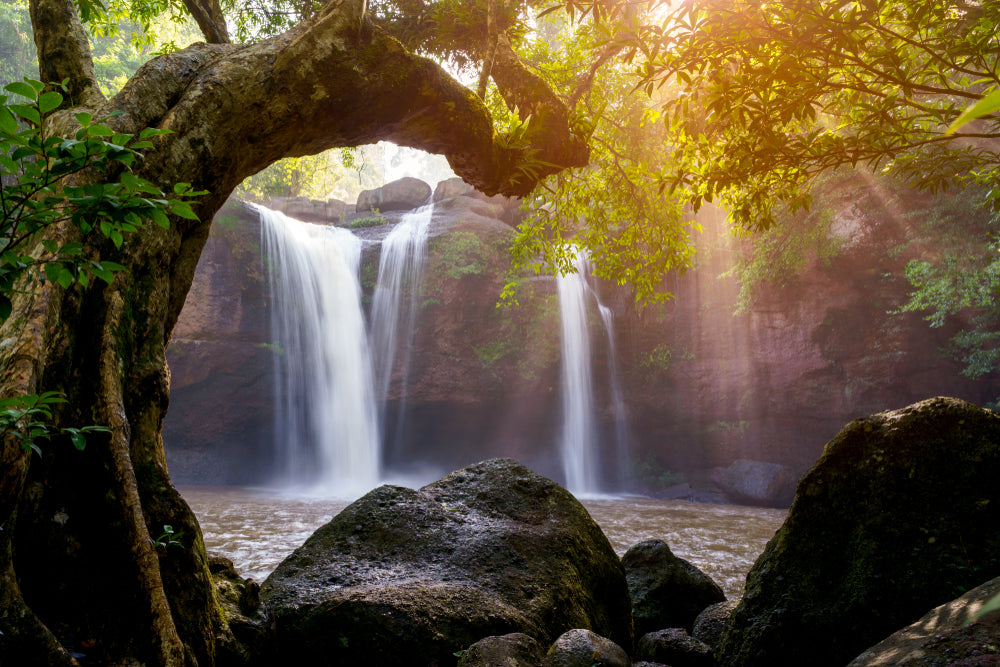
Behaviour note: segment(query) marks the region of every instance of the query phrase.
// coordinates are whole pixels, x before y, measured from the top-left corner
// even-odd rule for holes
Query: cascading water
[[[314,485],[315,491],[327,495],[354,497],[369,490],[380,481],[380,442],[371,359],[362,309],[359,273],[362,241],[345,229],[299,222],[275,211],[259,207],[262,232],[262,247],[267,260],[272,308],[272,336],[276,339],[277,403],[277,429],[280,476],[283,482]]]
[[[560,449],[567,489],[578,495],[592,495],[601,492],[599,441],[593,386],[592,349],[587,317],[589,300],[594,300],[600,313],[607,337],[611,399],[615,409],[617,449],[620,470],[624,470],[627,457],[627,434],[624,417],[624,403],[617,375],[612,312],[601,304],[596,293],[589,284],[590,270],[586,257],[579,252],[573,264],[577,272],[556,277],[560,306],[562,341],[561,388],[563,412],[563,427],[560,443]]]
[[[428,234],[433,211],[433,203],[406,215],[385,238],[382,243],[377,282],[372,303],[371,320],[372,342],[375,372],[375,386],[380,408],[379,421],[382,432],[388,437],[391,430],[395,441],[401,437],[405,407],[405,390],[410,363],[411,341],[416,319],[418,300],[426,257]],[[388,428],[385,405],[391,379],[396,363],[397,351],[402,347],[401,369],[403,390],[397,409],[394,429]],[[409,292],[409,307],[404,309],[403,298]],[[401,334],[406,340],[400,340]]]
[[[614,316],[612,310],[598,301],[599,310],[607,339],[607,354],[608,360],[610,396],[615,414],[615,435],[618,465],[618,486],[623,489],[628,487],[630,482],[629,449],[628,423],[627,423],[624,395],[617,373],[617,356],[614,331]]]

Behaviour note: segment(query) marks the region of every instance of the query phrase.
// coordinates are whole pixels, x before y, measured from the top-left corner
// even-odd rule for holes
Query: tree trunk
[[[87,250],[125,266],[112,283],[65,289],[51,283],[27,283],[0,335],[0,385],[3,397],[58,390],[69,400],[56,417],[57,426],[108,425],[109,436],[91,436],[81,452],[59,437],[42,444],[43,456],[30,454],[9,437],[0,448],[0,664],[75,664],[65,647],[88,655],[88,664],[213,665],[220,624],[198,522],[169,479],[160,432],[170,393],[165,349],[182,306],[214,214],[239,182],[280,158],[385,140],[446,155],[457,174],[486,193],[525,194],[542,174],[586,163],[586,148],[554,113],[532,126],[527,147],[509,147],[495,140],[489,114],[475,93],[458,84],[434,63],[413,55],[363,17],[363,2],[328,3],[319,13],[288,32],[256,45],[198,44],[146,64],[116,97],[106,102],[95,93],[72,3],[67,0],[32,0],[42,70],[55,79],[73,78],[74,101],[99,117],[121,111],[107,122],[115,131],[135,133],[148,126],[170,129],[133,171],[167,189],[179,181],[210,192],[194,206],[202,221],[175,219],[168,231],[149,223],[128,238],[120,250],[87,236]],[[73,114],[62,110],[49,117],[49,131],[67,136],[75,130]],[[181,546],[154,545],[167,524],[181,534]],[[520,167],[525,156],[552,164],[528,178]],[[73,241],[80,232],[64,227],[51,233]]]

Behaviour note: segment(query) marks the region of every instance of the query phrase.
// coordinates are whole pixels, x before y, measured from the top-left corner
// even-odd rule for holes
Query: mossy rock
[[[956,399],[934,398],[908,407],[852,421],[826,447],[821,458],[800,482],[788,517],[748,575],[746,591],[721,644],[721,664],[733,667],[788,665],[839,666],[925,612],[1000,573],[1000,435],[1000,415]]]
[[[456,653],[486,636],[522,632],[547,644],[570,628],[589,628],[625,647],[633,645],[628,593],[623,568],[606,537],[579,502],[557,484],[508,459],[495,459],[465,468],[419,490],[384,485],[361,498],[320,529],[278,567],[262,586],[262,597],[275,623],[279,653],[289,664],[392,665],[455,665]]]

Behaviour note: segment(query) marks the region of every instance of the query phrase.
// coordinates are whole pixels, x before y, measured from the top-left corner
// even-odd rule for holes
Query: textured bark
[[[224,14],[217,0],[184,0],[184,5],[198,24],[208,43],[228,43],[230,40]]]
[[[33,30],[33,36],[39,56],[39,75],[42,82],[51,83],[67,80],[70,96],[73,104],[84,106],[95,106],[105,101],[97,85],[87,36],[73,5],[62,0],[30,0],[29,7]]]
[[[78,19],[70,0],[31,0],[43,76],[50,80],[70,79],[74,103],[99,117],[122,112],[107,122],[115,131],[136,133],[147,125],[171,130],[133,171],[167,189],[179,181],[210,192],[194,206],[202,221],[173,220],[170,230],[147,224],[118,249],[96,237],[84,238],[88,251],[126,266],[110,286],[98,284],[66,290],[52,283],[26,283],[0,333],[0,391],[6,396],[61,390],[69,401],[56,417],[57,426],[103,423],[112,429],[108,437],[91,437],[82,453],[57,438],[43,446],[43,456],[32,457],[11,437],[0,448],[0,571],[3,583],[0,619],[0,664],[73,664],[61,645],[87,653],[90,663],[209,666],[215,662],[215,637],[221,627],[197,520],[172,485],[166,468],[160,430],[170,394],[164,351],[187,294],[213,215],[238,183],[279,158],[385,140],[446,155],[456,172],[486,193],[525,194],[542,174],[586,163],[586,148],[566,128],[566,113],[547,98],[538,106],[527,146],[510,147],[497,140],[483,102],[430,61],[413,55],[364,17],[364,1],[329,2],[317,14],[286,33],[255,45],[201,44],[152,60],[110,101],[98,96]],[[61,110],[51,116],[47,131],[65,136],[75,131],[73,114]],[[161,534],[166,524],[181,534],[181,546],[153,547],[150,537]],[[534,87],[508,92],[526,110]],[[518,73],[506,53],[503,91]],[[548,165],[536,172],[523,169],[525,158]],[[75,229],[52,230],[69,240]]]

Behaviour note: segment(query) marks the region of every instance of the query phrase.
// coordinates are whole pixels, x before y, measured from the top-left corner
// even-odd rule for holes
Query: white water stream
[[[606,490],[610,480],[602,479],[602,464],[600,454],[600,433],[596,416],[592,360],[593,354],[588,319],[589,303],[594,302],[603,323],[607,343],[610,396],[615,412],[615,431],[619,479],[615,480],[619,487],[623,486],[628,457],[627,431],[624,416],[624,402],[616,371],[616,359],[612,311],[601,304],[596,292],[590,285],[590,269],[588,259],[579,252],[574,263],[577,272],[557,277],[562,337],[561,389],[563,412],[563,425],[560,440],[560,451],[567,489],[576,495],[595,496]]]
[[[424,266],[426,262],[427,241],[433,208],[432,203],[406,215],[382,241],[377,284],[372,300],[371,323],[376,390],[379,406],[379,424],[384,435],[394,431],[397,440],[401,435],[405,395],[410,363],[410,353]],[[401,367],[402,385],[394,430],[389,428],[385,408],[386,400],[400,347],[402,352]],[[408,307],[404,308],[403,301],[405,296],[409,297]]]
[[[268,263],[276,373],[278,378],[276,439],[281,450],[278,460],[280,480],[285,483],[312,486],[315,493],[339,497],[354,497],[374,487],[380,480],[379,432],[371,360],[358,280],[362,241],[345,229],[299,222],[275,211],[258,207],[261,221],[263,251]]]

